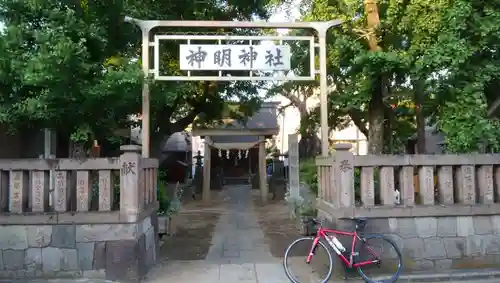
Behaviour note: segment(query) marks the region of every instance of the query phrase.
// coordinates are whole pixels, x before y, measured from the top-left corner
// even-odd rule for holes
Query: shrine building
[[[261,197],[263,201],[267,201],[268,193],[266,167],[266,153],[265,149],[266,141],[279,133],[279,127],[277,121],[277,108],[279,104],[274,102],[264,102],[256,113],[244,122],[233,120],[227,120],[224,124],[211,127],[201,127],[193,126],[192,133],[193,137],[198,136],[202,138],[204,150],[203,167],[202,196],[204,200],[209,200],[210,196],[210,191],[215,186],[229,184],[245,183],[248,182],[256,184],[260,190]],[[253,183],[251,180],[257,180]]]

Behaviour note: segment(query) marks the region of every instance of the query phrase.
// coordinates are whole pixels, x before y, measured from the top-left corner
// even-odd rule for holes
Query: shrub
[[[157,185],[157,197],[159,204],[158,212],[157,210],[158,215],[166,215],[169,209],[170,205],[170,201],[167,192],[167,185],[165,181],[163,181],[159,178]]]
[[[317,167],[315,163],[315,159],[313,158],[312,158],[300,161],[299,168],[299,175],[300,181],[308,185],[311,191],[315,193],[316,197],[318,194],[317,171]]]

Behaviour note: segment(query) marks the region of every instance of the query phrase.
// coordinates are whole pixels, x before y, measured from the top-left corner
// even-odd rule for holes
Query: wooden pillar
[[[267,202],[268,198],[267,176],[266,168],[266,164],[265,143],[265,137],[261,137],[261,141],[262,140],[259,144],[259,156],[258,160],[259,168],[258,172],[259,174],[259,186],[261,194],[261,198],[263,202]]]
[[[210,193],[211,173],[211,167],[210,169],[211,161],[211,149],[209,145],[210,139],[209,137],[205,137],[204,151],[203,166],[203,178],[202,191],[202,195],[203,201],[209,201],[210,199]]]

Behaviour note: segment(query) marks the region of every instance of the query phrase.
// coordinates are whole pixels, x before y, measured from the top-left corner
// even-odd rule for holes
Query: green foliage
[[[66,1],[24,1],[2,0],[0,4],[0,16],[5,26],[0,41],[0,79],[0,122],[8,125],[14,129],[28,126],[53,128],[69,135],[75,141],[85,141],[93,134],[100,134],[127,125],[127,114],[136,113],[140,108],[140,98],[137,94],[140,90],[142,75],[138,66],[125,58],[120,65],[105,64],[107,59],[121,54],[127,50],[127,45],[122,36],[116,36],[115,32],[120,32],[110,25],[110,21],[120,19],[120,6],[116,1],[105,6],[97,5],[90,5],[84,8]]]
[[[180,212],[182,201],[182,196],[184,191],[184,187],[178,183],[176,186],[172,196],[169,196],[169,187],[166,178],[168,173],[167,170],[160,170],[157,177],[158,179],[157,196],[159,204],[158,215],[164,215],[169,217],[176,214]]]
[[[443,27],[444,31],[432,53],[447,64],[447,73],[439,84],[441,97],[446,99],[442,104],[438,121],[440,128],[446,135],[447,140],[446,145],[447,150],[451,152],[461,152],[482,151],[484,146],[488,151],[498,151],[500,144],[499,135],[500,135],[498,118],[493,119],[487,116],[487,107],[498,97],[497,88],[499,80],[500,58],[497,51],[500,44],[500,32],[494,26],[500,24],[500,14],[496,8],[500,2],[493,1],[480,5],[466,1],[453,1],[445,15],[447,21]]]
[[[316,197],[318,194],[317,171],[317,167],[315,163],[315,159],[311,158],[312,159],[301,160],[299,166],[299,180],[304,183],[308,185],[311,191],[315,193]]]
[[[157,181],[157,197],[159,204],[158,212],[157,210],[158,215],[166,215],[169,210],[170,204],[170,200],[168,194],[167,182],[166,181],[167,172],[162,170],[158,170]]]
[[[451,101],[446,103],[442,108],[440,115],[441,119],[439,124],[440,128],[446,135],[446,151],[456,153],[481,152],[487,149],[496,152],[500,149],[499,133],[500,129],[500,125],[498,119],[488,119],[486,115],[487,105],[479,91],[473,94],[461,94],[463,100],[459,101]],[[467,88],[462,91],[466,92]]]
[[[13,131],[25,127],[46,127],[68,136],[72,141],[84,143],[90,139],[112,139],[116,129],[127,128],[133,123],[128,118],[129,114],[141,113],[141,89],[144,76],[140,67],[141,34],[139,29],[132,24],[123,21],[125,15],[142,19],[229,20],[248,20],[254,17],[267,18],[269,5],[274,5],[268,0],[245,0],[223,4],[215,0],[198,3],[194,1],[100,1],[90,0],[80,1],[0,0],[0,16],[5,27],[0,35],[0,123],[9,125]],[[258,85],[249,82],[233,83],[189,82],[183,83],[151,83],[151,123],[154,142],[173,132],[183,130],[200,114],[208,122],[219,119],[225,102],[237,99],[243,103],[240,110],[245,114],[251,113],[260,100],[257,96]],[[160,47],[162,73],[169,74],[178,73],[178,42],[168,42]],[[180,29],[167,31],[176,33],[211,32],[206,29]],[[153,33],[166,31],[160,28]],[[219,30],[223,35],[229,32]]]
[[[308,7],[303,14],[302,20],[322,20],[344,19],[344,25],[329,30],[328,43],[328,73],[334,87],[328,97],[330,129],[341,129],[353,122],[368,137],[369,128],[367,124],[370,118],[370,104],[376,92],[381,91],[383,95],[383,104],[376,106],[383,111],[385,153],[401,153],[406,140],[416,133],[416,104],[422,111],[423,117],[432,124],[437,124],[446,137],[446,151],[451,152],[463,152],[480,151],[483,146],[489,151],[498,151],[500,135],[498,118],[487,117],[487,109],[498,96],[500,67],[499,61],[500,33],[496,27],[500,25],[500,13],[497,8],[500,1],[496,0],[481,5],[472,1],[427,0],[407,1],[378,0],[380,24],[374,30],[368,29],[363,2],[346,0],[333,1],[323,0],[310,0],[302,2],[302,7]],[[371,34],[376,34],[380,51],[369,50],[368,39]],[[313,110],[306,124],[315,127],[319,124],[317,112]],[[298,52],[292,62],[308,62],[306,56]],[[294,71],[301,73],[300,65],[296,63]]]

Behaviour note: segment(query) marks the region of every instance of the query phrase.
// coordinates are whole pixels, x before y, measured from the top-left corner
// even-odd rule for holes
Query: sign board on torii
[[[320,120],[321,124],[322,156],[328,156],[327,82],[326,49],[326,33],[329,28],[342,24],[341,20],[322,22],[284,22],[280,23],[239,21],[173,21],[151,20],[140,20],[125,16],[125,21],[134,23],[140,27],[142,32],[142,67],[146,76],[153,72],[155,80],[178,81],[201,81],[205,80],[220,81],[237,81],[245,80],[256,81],[260,80],[279,81],[314,80],[316,71],[314,60],[315,47],[319,48],[320,101],[321,115]],[[275,75],[253,76],[254,71],[285,71],[290,69],[290,50],[285,47],[281,43],[286,37],[270,37],[275,40],[279,38],[281,44],[268,47],[263,47],[251,44],[246,46],[221,44],[221,40],[230,40],[238,36],[188,35],[156,35],[153,43],[149,39],[150,30],[156,27],[198,28],[202,27],[213,28],[264,28],[313,29],[317,32],[318,42],[310,37],[290,37],[290,40],[309,40],[313,43],[310,47],[311,57],[311,75],[304,77],[286,76],[282,74]],[[181,56],[181,67],[188,71],[187,76],[162,76],[159,72],[159,43],[160,39],[169,39],[173,40],[184,39],[188,41],[187,45],[180,46]],[[142,157],[149,157],[150,143],[150,109],[149,86],[145,79],[142,94]],[[252,46],[256,51],[257,55],[249,57],[253,60],[250,68],[247,60],[245,65],[238,60],[243,46],[247,50]],[[223,68],[232,68],[228,70],[249,70],[249,75],[244,77],[222,76]],[[202,40],[218,40],[220,44],[209,47],[205,45],[201,46],[190,45],[190,41],[195,39]],[[219,70],[219,76],[193,76],[189,73],[196,70]],[[197,57],[197,61],[190,62],[184,55],[189,53],[195,47],[194,52],[205,51],[205,56]],[[218,62],[215,58],[216,54],[223,56],[222,49],[227,49],[232,51],[225,51],[226,59],[230,58],[232,66],[220,65],[223,57],[218,57]],[[149,51],[149,46],[154,46],[154,67],[151,71],[149,64]],[[239,39],[252,40],[266,40],[261,36],[243,36]],[[273,56],[275,60],[270,67],[265,57],[259,55],[259,53]],[[274,65],[277,55],[283,56],[283,64]],[[210,55],[214,56],[208,61]],[[190,69],[195,67],[199,69]],[[204,47],[207,51],[202,50]]]
[[[180,69],[193,71],[200,70],[232,70],[255,71],[286,71],[290,70],[290,61],[291,57],[290,46],[286,45],[198,45],[184,44],[180,46]]]

